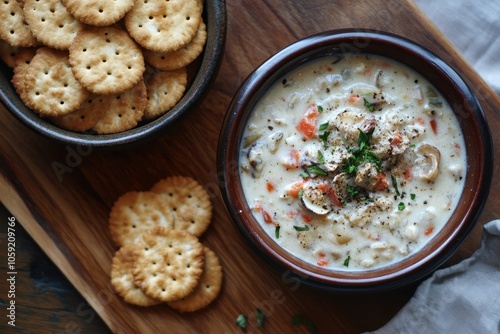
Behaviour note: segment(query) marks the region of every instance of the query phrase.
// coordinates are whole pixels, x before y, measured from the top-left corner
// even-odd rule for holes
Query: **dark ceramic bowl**
[[[304,283],[336,292],[371,292],[400,287],[420,280],[430,274],[445,262],[458,248],[472,230],[487,198],[491,182],[493,161],[491,136],[482,110],[475,96],[463,80],[452,68],[430,51],[411,41],[394,35],[373,31],[360,32],[340,30],[326,32],[297,41],[268,59],[247,78],[234,97],[227,111],[220,135],[217,160],[221,194],[227,210],[235,224],[263,256],[287,274]],[[426,77],[445,97],[455,112],[465,137],[467,157],[467,170],[464,190],[458,206],[445,226],[425,247],[411,256],[392,265],[365,271],[333,271],[313,265],[291,255],[266,234],[254,217],[243,193],[238,166],[239,149],[245,125],[256,103],[271,85],[297,66],[320,57],[341,54],[346,50],[383,56],[404,64]]]
[[[195,76],[183,97],[169,112],[151,122],[141,123],[133,129],[121,133],[105,135],[99,135],[66,131],[41,118],[25,106],[18,96],[10,82],[13,72],[0,61],[1,73],[0,79],[0,100],[12,114],[29,128],[36,132],[63,143],[88,146],[112,148],[123,147],[139,143],[162,133],[196,107],[202,100],[215,79],[222,61],[225,46],[227,22],[225,0],[206,0],[203,13],[207,28],[207,39],[204,51],[201,56],[199,68]]]

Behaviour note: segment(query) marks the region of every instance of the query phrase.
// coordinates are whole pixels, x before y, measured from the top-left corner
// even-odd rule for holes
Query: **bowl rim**
[[[79,133],[62,129],[44,120],[24,105],[10,82],[4,75],[6,81],[0,83],[0,100],[4,105],[17,119],[31,130],[44,136],[64,143],[85,146],[112,148],[125,147],[143,140],[152,138],[161,134],[194,108],[201,102],[208,92],[210,86],[214,82],[222,62],[226,42],[227,24],[226,0],[207,0],[204,9],[207,20],[207,36],[214,36],[213,40],[208,38],[201,58],[199,69],[182,98],[169,112],[154,120],[123,132],[103,135]]]
[[[312,286],[333,291],[365,292],[396,288],[415,282],[427,276],[444,263],[458,248],[474,227],[487,199],[491,183],[493,164],[493,154],[492,141],[487,122],[479,102],[469,87],[455,70],[430,50],[417,43],[399,35],[377,30],[363,29],[338,29],[331,30],[305,37],[285,47],[258,66],[244,81],[234,96],[227,110],[219,137],[217,153],[217,165],[220,193],[227,212],[240,231],[266,260],[270,259],[272,265],[285,272],[294,279]],[[467,194],[471,200],[471,204],[462,217],[456,217],[458,222],[455,230],[447,230],[448,237],[440,236],[444,243],[438,246],[426,257],[418,258],[415,254],[409,257],[413,262],[406,268],[399,266],[399,272],[386,269],[398,267],[398,263],[373,270],[362,271],[373,273],[362,279],[355,278],[360,272],[342,272],[341,276],[331,277],[333,271],[314,268],[299,260],[295,260],[289,253],[285,259],[282,247],[267,243],[270,239],[266,232],[260,229],[241,193],[237,189],[239,184],[237,154],[241,139],[241,131],[250,113],[243,110],[253,108],[263,91],[290,70],[320,55],[335,55],[344,50],[387,56],[387,52],[382,52],[387,45],[395,48],[404,54],[413,56],[435,71],[431,76],[442,78],[453,85],[451,94],[462,97],[466,112],[456,117],[472,117],[471,129],[479,138],[477,152],[471,152],[467,147],[467,154],[474,154],[479,164],[471,166],[468,159],[468,169],[473,168],[473,176],[468,176],[468,180],[477,180],[477,188]],[[411,60],[404,61],[390,57],[396,61],[411,67]],[[457,115],[456,108],[463,105],[451,105]],[[432,83],[427,74],[420,73]],[[363,52],[368,47],[371,51]],[[386,272],[381,277],[379,272]],[[422,249],[430,248],[429,244]]]

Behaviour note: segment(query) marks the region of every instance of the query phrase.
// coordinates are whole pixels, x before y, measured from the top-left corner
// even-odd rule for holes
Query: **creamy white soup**
[[[255,217],[272,239],[291,254],[315,265],[335,270],[366,270],[388,265],[412,254],[425,245],[447,222],[463,190],[466,167],[464,139],[457,121],[449,105],[437,90],[420,74],[392,60],[369,55],[353,55],[318,59],[293,71],[274,84],[256,105],[247,123],[242,140],[239,165],[244,193]]]

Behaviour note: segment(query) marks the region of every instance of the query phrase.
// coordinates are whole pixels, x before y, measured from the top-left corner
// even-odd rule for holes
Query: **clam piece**
[[[263,164],[262,155],[263,153],[262,148],[262,144],[259,142],[255,142],[249,149],[247,153],[247,158],[251,168],[251,173],[252,177],[257,178],[259,178],[262,172],[263,168]]]
[[[338,198],[341,202],[346,200],[349,196],[347,189],[348,189],[348,186],[352,186],[354,183],[352,178],[346,173],[340,173],[336,175],[331,183],[332,188],[334,192],[337,196]]]
[[[418,171],[418,176],[422,179],[430,182],[434,181],[439,173],[439,167],[440,159],[441,155],[439,150],[435,147],[431,145],[425,144],[418,147],[415,151],[419,156],[415,161],[416,166]]]
[[[330,199],[328,195],[325,191],[320,190],[315,182],[307,182],[303,187],[303,192],[301,198],[301,204],[308,210],[318,215],[325,215],[329,213],[332,209],[332,204]]]
[[[333,128],[337,129],[339,136],[347,141],[350,145],[355,144],[359,136],[359,132],[358,128],[362,127],[366,119],[367,119],[365,115],[361,113],[357,110],[353,108],[347,108],[332,119],[331,124]]]
[[[279,131],[269,135],[269,137],[267,139],[267,146],[270,153],[276,153],[276,152],[283,137],[283,132]]]
[[[355,179],[355,184],[361,188],[370,191],[376,191],[376,186],[379,180],[378,175],[379,174],[376,168],[372,163],[366,163],[359,167]]]
[[[249,135],[244,138],[243,139],[243,148],[245,148],[249,147],[254,144],[255,144],[256,141],[262,137],[263,133],[261,130],[257,130],[251,129],[253,130],[249,131]]]
[[[420,85],[416,84],[413,88],[412,93],[412,98],[420,102],[422,102],[423,98],[423,94]]]
[[[366,134],[368,134],[373,131],[376,125],[376,120],[374,116],[370,117],[372,118],[367,118],[362,125],[361,130]]]
[[[389,74],[381,69],[378,69],[375,74],[375,79],[374,77],[376,87],[381,89],[387,86],[394,81],[390,74]]]
[[[383,93],[381,89],[372,85],[366,84],[360,84],[358,83],[348,87],[349,91],[360,96],[365,100],[371,104],[375,105],[387,103],[385,94]]]
[[[335,236],[335,240],[337,244],[341,245],[346,244],[350,241],[351,241],[353,237],[352,233],[346,226],[342,225],[335,225],[334,224],[332,233],[333,232]]]

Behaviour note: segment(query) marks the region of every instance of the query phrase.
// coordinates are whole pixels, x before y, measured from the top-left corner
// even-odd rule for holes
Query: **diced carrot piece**
[[[333,189],[327,184],[325,183],[321,183],[317,185],[318,190],[319,190],[323,193],[327,194],[334,205],[339,206],[337,207],[342,207],[342,203],[341,203]]]
[[[411,179],[412,173],[411,167],[410,167],[406,169],[403,173],[404,178],[407,180]]]
[[[437,124],[435,119],[431,119],[430,122],[429,121],[431,127],[434,134],[437,135],[438,130],[437,128]]]
[[[427,228],[424,233],[427,237],[428,236],[434,231],[434,226],[430,226],[432,227]]]
[[[304,135],[304,137],[308,139],[314,136],[316,131],[317,121],[319,117],[319,113],[318,108],[316,104],[311,104],[307,109],[305,113],[301,118],[296,127],[297,130]]]
[[[272,192],[276,190],[276,186],[271,182],[270,181],[266,182],[266,188],[268,192]]]
[[[310,216],[306,214],[302,213],[301,215],[302,219],[305,223],[309,223],[311,222],[313,218]]]
[[[335,192],[331,187],[328,191],[328,195],[333,204],[338,207],[343,207],[342,203],[340,201],[337,196]]]
[[[287,216],[290,218],[292,218],[296,217],[297,213],[298,212],[294,210],[290,210],[287,212]]]
[[[302,187],[304,182],[302,181],[297,181],[291,185],[289,190],[288,191],[288,192],[292,197],[297,198],[299,197],[299,191]]]
[[[300,152],[297,150],[296,149],[292,149],[289,154],[288,158],[287,158],[283,161],[283,165],[288,168],[296,168],[300,167]]]
[[[319,190],[324,193],[326,193],[329,189],[330,187],[325,183],[319,183],[317,186],[318,190]]]
[[[263,217],[265,222],[271,224],[275,224],[271,216],[267,211],[263,210],[262,213]]]
[[[304,135],[307,139],[312,138],[316,130],[316,122],[313,121],[307,118],[302,118],[299,122],[296,127],[298,131]]]
[[[324,266],[328,265],[328,260],[324,258],[320,258],[317,262],[317,265],[320,266],[324,267]]]
[[[423,117],[418,117],[416,120],[417,123],[424,126],[425,125],[425,121]]]
[[[396,146],[402,142],[402,136],[399,130],[395,130],[394,133],[394,137],[393,137],[391,142],[390,143],[391,146]]]
[[[357,94],[351,94],[348,99],[348,102],[352,104],[354,104],[360,101],[360,96]]]
[[[377,177],[377,180],[375,186],[374,185],[375,190],[383,190],[387,189],[389,185],[386,175],[383,173],[379,173]]]
[[[262,206],[258,201],[256,204],[255,202],[254,208],[256,211],[260,211],[262,210]]]

